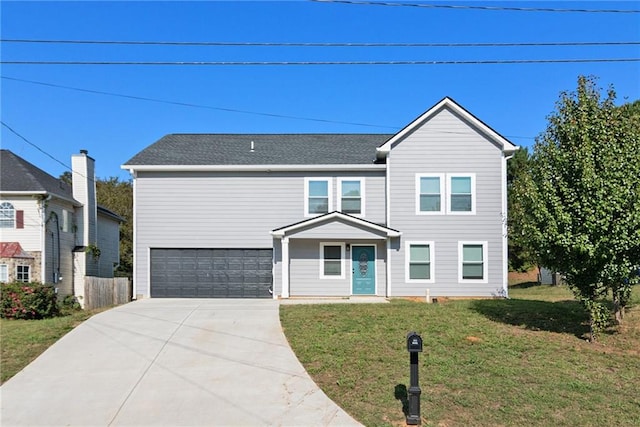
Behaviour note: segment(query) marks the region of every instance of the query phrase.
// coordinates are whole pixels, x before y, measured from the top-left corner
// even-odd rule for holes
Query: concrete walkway
[[[2,426],[240,426],[353,426],[360,425],[328,398],[310,378],[292,352],[280,327],[278,302],[273,300],[143,299],[96,315],[69,333],[18,374],[0,387],[1,399],[0,421]]]

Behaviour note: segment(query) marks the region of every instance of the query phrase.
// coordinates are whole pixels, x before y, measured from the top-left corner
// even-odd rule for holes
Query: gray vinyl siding
[[[403,232],[401,242],[392,252],[391,266],[393,279],[391,292],[392,296],[424,296],[428,288],[432,296],[490,296],[499,294],[503,284],[502,217],[502,151],[483,135],[448,109],[444,109],[392,148],[388,164],[390,179],[390,222],[388,226]],[[476,211],[474,215],[443,214],[439,215],[416,215],[416,209],[416,173],[445,173],[445,188],[448,184],[446,174],[475,174],[476,200]],[[459,262],[458,241],[487,241],[488,283],[459,283],[458,274]],[[405,247],[407,241],[434,241],[434,283],[408,283],[405,279]],[[446,188],[441,197],[446,198]]]
[[[136,294],[148,295],[149,248],[272,248],[273,241],[270,231],[305,219],[304,212],[305,177],[332,177],[333,208],[337,207],[337,182],[339,177],[365,177],[366,220],[383,223],[385,219],[384,193],[385,183],[384,170],[352,173],[336,171],[316,172],[138,172],[135,184],[135,239],[136,243],[135,276]]]
[[[345,251],[344,278],[332,279],[321,278],[322,259],[320,257],[320,240],[300,239],[291,239],[289,245],[290,255],[290,297],[347,297],[352,295],[351,277],[352,275],[351,252]],[[386,256],[386,243],[352,240],[334,240],[328,239],[321,242],[325,243],[330,242],[368,245],[376,246],[376,295],[385,296],[386,270],[385,260]],[[281,270],[281,258],[277,250],[275,257],[277,262],[276,271]],[[279,272],[276,279],[276,292],[281,290],[281,276]]]

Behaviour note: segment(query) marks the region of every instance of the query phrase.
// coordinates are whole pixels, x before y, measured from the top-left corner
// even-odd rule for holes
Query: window
[[[16,268],[16,281],[20,282],[24,282],[26,283],[30,282],[30,267],[26,265],[18,265]]]
[[[62,213],[62,223],[61,227],[63,232],[70,232],[71,230],[71,212],[63,208]]]
[[[406,261],[405,280],[408,282],[420,282],[433,283],[434,281],[433,256],[434,246],[433,242],[407,242],[406,247]]]
[[[475,213],[475,175],[470,174],[466,175],[449,175],[448,197],[449,201],[448,208],[448,213]]]
[[[8,282],[8,266],[5,264],[0,264],[0,281],[1,283],[5,283]]]
[[[459,242],[459,258],[460,262],[459,273],[459,280],[461,281],[487,282],[487,267],[486,254],[487,242]]]
[[[364,188],[364,179],[360,178],[344,178],[339,180],[339,190],[340,194],[338,210],[347,214],[364,215],[364,204],[363,200]]]
[[[305,178],[305,197],[306,201],[305,210],[305,216],[314,216],[328,213],[331,208],[331,182],[329,178]]]
[[[442,199],[444,180],[444,175],[440,174],[416,174],[416,214],[439,214],[444,212],[444,205]]]
[[[0,228],[15,228],[15,211],[14,207],[11,203],[5,202],[0,205]]]
[[[340,243],[320,243],[320,257],[321,261],[320,272],[320,278],[331,278],[340,279],[344,278],[344,244]]]

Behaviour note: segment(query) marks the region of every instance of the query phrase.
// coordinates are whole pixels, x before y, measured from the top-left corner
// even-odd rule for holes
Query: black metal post
[[[418,352],[410,352],[410,386],[408,390],[408,396],[409,410],[406,419],[406,423],[409,425],[421,425],[420,408],[420,400],[421,390],[419,386],[418,361]]]

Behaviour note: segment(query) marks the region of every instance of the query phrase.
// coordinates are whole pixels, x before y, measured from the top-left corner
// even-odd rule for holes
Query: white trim
[[[374,275],[374,293],[370,295],[379,295],[378,294],[378,282],[377,259],[377,244],[368,244],[361,243],[357,244],[351,244],[351,249],[349,257],[350,263],[350,268],[352,272],[350,280],[350,295],[368,295],[370,294],[353,294],[353,278],[354,272],[353,259],[354,247],[373,247],[374,257],[373,255]]]
[[[390,172],[391,156],[391,151],[386,154],[385,186],[385,203],[386,225],[387,227],[391,227],[391,178]]]
[[[289,239],[290,238],[286,237],[281,240],[282,252],[282,285],[281,294],[282,298],[289,298],[290,294],[290,281],[289,262],[290,264],[289,255]],[[274,288],[274,299],[276,294]]]
[[[405,283],[435,283],[435,246],[434,241],[405,241]],[[428,245],[429,247],[430,279],[410,279],[410,247],[414,245]]]
[[[378,158],[382,157],[391,150],[391,146],[395,143],[403,139],[445,107],[449,108],[459,115],[501,146],[504,152],[511,153],[515,151],[517,147],[505,138],[497,133],[450,98],[446,97],[443,99],[406,126],[376,150]]]
[[[344,181],[358,181],[360,184],[360,196],[361,208],[360,213],[347,213],[350,215],[357,217],[365,217],[365,209],[366,203],[365,194],[365,177],[338,177],[337,196],[336,194],[337,202],[337,210],[342,212],[342,185]]]
[[[330,212],[332,213],[319,216],[316,216],[310,219],[276,230],[270,231],[270,234],[275,237],[282,237],[287,233],[298,228],[305,227],[321,222],[337,218],[375,230],[385,233],[389,237],[396,237],[401,236],[401,232],[382,226],[339,212]]]
[[[146,297],[149,298],[151,297],[151,288],[150,290],[151,284],[151,255],[150,250],[151,252],[151,247],[147,247],[147,260],[148,258],[147,267],[147,278],[148,284],[147,288]]]
[[[476,202],[477,198],[476,191],[476,173],[447,173],[446,196],[446,213],[452,215],[476,215]],[[452,178],[470,178],[471,192],[471,211],[452,211],[451,208],[452,185],[451,182]]]
[[[387,238],[386,243],[386,279],[385,277],[386,283],[386,298],[391,297],[392,286],[391,277],[391,254],[392,256],[391,242],[390,238]]]
[[[386,164],[373,164],[323,164],[301,165],[203,165],[131,165],[127,164],[121,165],[121,169],[129,170],[131,172],[135,171],[146,172],[173,172],[177,171],[194,172],[225,171],[352,171],[385,170]]]
[[[444,173],[415,173],[415,209],[416,215],[443,215],[445,212],[445,208],[447,196],[445,190],[445,183],[446,177]],[[420,182],[421,178],[435,178],[437,177],[440,181],[440,211],[421,211],[420,207],[420,203],[421,187]]]
[[[488,241],[458,241],[458,283],[488,283]],[[463,255],[463,245],[482,245],[483,253],[483,279],[463,279],[462,275]]]
[[[8,264],[0,264],[0,283],[5,283],[9,281],[9,273]],[[4,275],[3,273],[4,270]]]
[[[333,211],[333,196],[332,192],[333,188],[333,179],[330,177],[304,177],[304,217],[315,217],[319,216],[324,215]],[[326,213],[309,213],[309,183],[312,181],[327,181],[327,194],[328,204]]]
[[[346,251],[344,242],[320,242],[319,247],[319,278],[322,279],[334,280],[339,279],[345,279],[345,257]],[[324,246],[339,246],[341,249],[340,259],[341,273],[340,275],[325,275],[324,272]]]
[[[503,296],[508,298],[508,215],[507,184],[507,162],[514,154],[507,156],[503,154],[501,165],[501,171],[502,183],[501,187],[502,195],[502,233],[503,231],[502,240],[502,263],[503,281],[502,285],[503,289]]]

